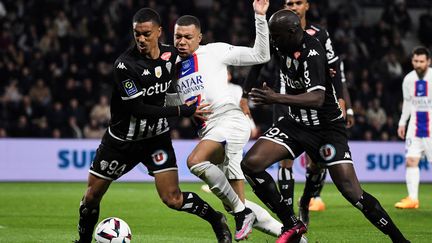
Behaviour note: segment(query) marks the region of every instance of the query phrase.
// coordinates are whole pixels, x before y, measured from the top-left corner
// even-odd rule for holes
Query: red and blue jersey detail
[[[425,111],[420,111],[416,112],[416,129],[415,133],[416,137],[429,137],[430,135],[430,125],[429,112]],[[427,97],[428,95],[428,83],[424,80],[419,80],[415,82],[415,97]]]
[[[178,78],[181,78],[196,72],[198,71],[198,62],[196,54],[194,52],[194,54],[178,63]]]
[[[416,129],[415,133],[416,137],[428,137],[430,136],[429,121],[429,112],[416,112]]]

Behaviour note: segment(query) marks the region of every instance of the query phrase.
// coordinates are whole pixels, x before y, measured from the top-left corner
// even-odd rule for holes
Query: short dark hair
[[[177,19],[176,24],[180,26],[196,25],[194,26],[199,30],[201,30],[201,25],[199,20],[195,16],[189,15],[184,15]]]
[[[412,53],[413,57],[415,55],[426,55],[426,58],[429,59],[430,57],[430,50],[429,52],[428,48],[422,46],[418,46],[413,49]]]
[[[161,19],[159,14],[154,10],[150,8],[142,8],[136,12],[133,18],[133,23],[139,23],[148,22],[150,21],[158,25],[159,26],[161,26]]]

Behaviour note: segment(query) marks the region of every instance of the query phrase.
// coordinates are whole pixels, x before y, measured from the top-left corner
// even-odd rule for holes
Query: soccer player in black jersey
[[[280,66],[281,74],[286,84],[286,94],[277,93],[267,87],[265,83],[261,89],[253,88],[249,95],[256,104],[273,104],[277,103],[289,106],[289,111],[281,120],[277,122],[256,142],[245,156],[241,164],[247,179],[256,194],[281,220],[284,225],[283,232],[276,243],[295,242],[308,230],[305,225],[296,218],[292,210],[282,198],[271,175],[264,170],[277,161],[288,158],[293,159],[306,151],[317,165],[327,167],[334,183],[345,198],[362,212],[368,220],[395,242],[408,242],[376,199],[362,189],[356,175],[347,141],[345,122],[333,91],[333,86],[329,76],[325,74],[328,70],[325,51],[317,39],[313,37],[303,30],[299,17],[293,12],[289,10],[279,10],[269,19],[269,26],[272,43],[276,46],[281,61]]]
[[[306,13],[309,8],[309,2],[306,0],[287,0],[285,4],[285,9],[291,10],[297,14],[301,20],[301,26],[308,34],[318,39],[322,46],[326,52],[326,57],[329,70],[326,75],[330,75],[339,102],[347,122],[347,128],[351,127],[354,123],[353,110],[352,112],[350,98],[345,80],[341,61],[336,53],[331,40],[327,31],[319,26],[307,23],[306,18]],[[305,224],[309,224],[309,210],[316,211],[321,211],[325,210],[325,205],[319,196],[324,185],[327,172],[325,168],[316,167],[312,162],[310,157],[306,154],[306,181],[303,195],[301,198],[299,206],[299,214],[300,218]],[[292,170],[293,160],[287,159],[280,162],[280,167],[278,173],[278,181],[279,189],[286,202],[293,208],[294,186],[294,178]],[[251,69],[249,74],[245,83],[243,99],[247,100],[247,94],[255,83],[256,86],[260,70],[265,65],[256,65]],[[273,118],[274,122],[280,120],[289,110],[288,106],[278,104],[273,105]],[[282,79],[273,86],[274,90],[281,93],[285,93],[285,81]]]
[[[91,243],[93,229],[98,220],[100,201],[112,182],[128,172],[139,163],[143,163],[155,180],[155,186],[162,201],[169,207],[176,210],[195,214],[209,222],[215,232],[219,242],[231,242],[232,238],[224,215],[216,211],[196,194],[192,192],[180,192],[176,160],[170,136],[167,117],[175,117],[203,116],[211,112],[202,110],[206,105],[195,106],[195,100],[179,106],[165,106],[165,95],[170,86],[174,76],[175,61],[177,56],[175,48],[171,46],[160,44],[158,40],[161,34],[161,21],[157,12],[148,8],[142,8],[133,16],[133,29],[135,44],[123,53],[116,61],[114,65],[114,83],[111,102],[111,112],[112,116],[108,129],[103,138],[89,172],[88,187],[82,200],[79,210],[80,217],[78,227],[80,239],[76,242]]]

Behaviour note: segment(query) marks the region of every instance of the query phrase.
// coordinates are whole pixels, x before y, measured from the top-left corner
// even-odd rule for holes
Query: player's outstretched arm
[[[270,53],[269,32],[268,25],[265,14],[268,8],[269,2],[268,0],[255,0],[253,4],[255,11],[255,19],[256,35],[254,45],[252,48],[243,46],[235,46],[224,43],[215,43],[211,44],[212,51],[216,56],[220,57],[223,63],[227,65],[240,66],[248,66],[268,62],[270,59]]]

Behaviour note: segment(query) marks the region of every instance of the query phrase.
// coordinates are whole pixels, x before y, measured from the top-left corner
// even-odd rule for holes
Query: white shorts
[[[243,157],[243,149],[250,137],[251,127],[249,120],[240,109],[238,110],[232,110],[225,112],[225,113],[206,122],[206,126],[198,132],[198,134],[202,140],[210,140],[218,142],[225,143],[225,157],[224,162],[218,165],[218,166],[224,173],[228,179],[245,179],[240,166],[240,163]]]
[[[412,138],[407,138],[405,143],[407,152],[405,157],[412,157],[421,158],[424,154],[430,163],[432,163],[432,137],[421,138],[417,137],[410,137]]]

